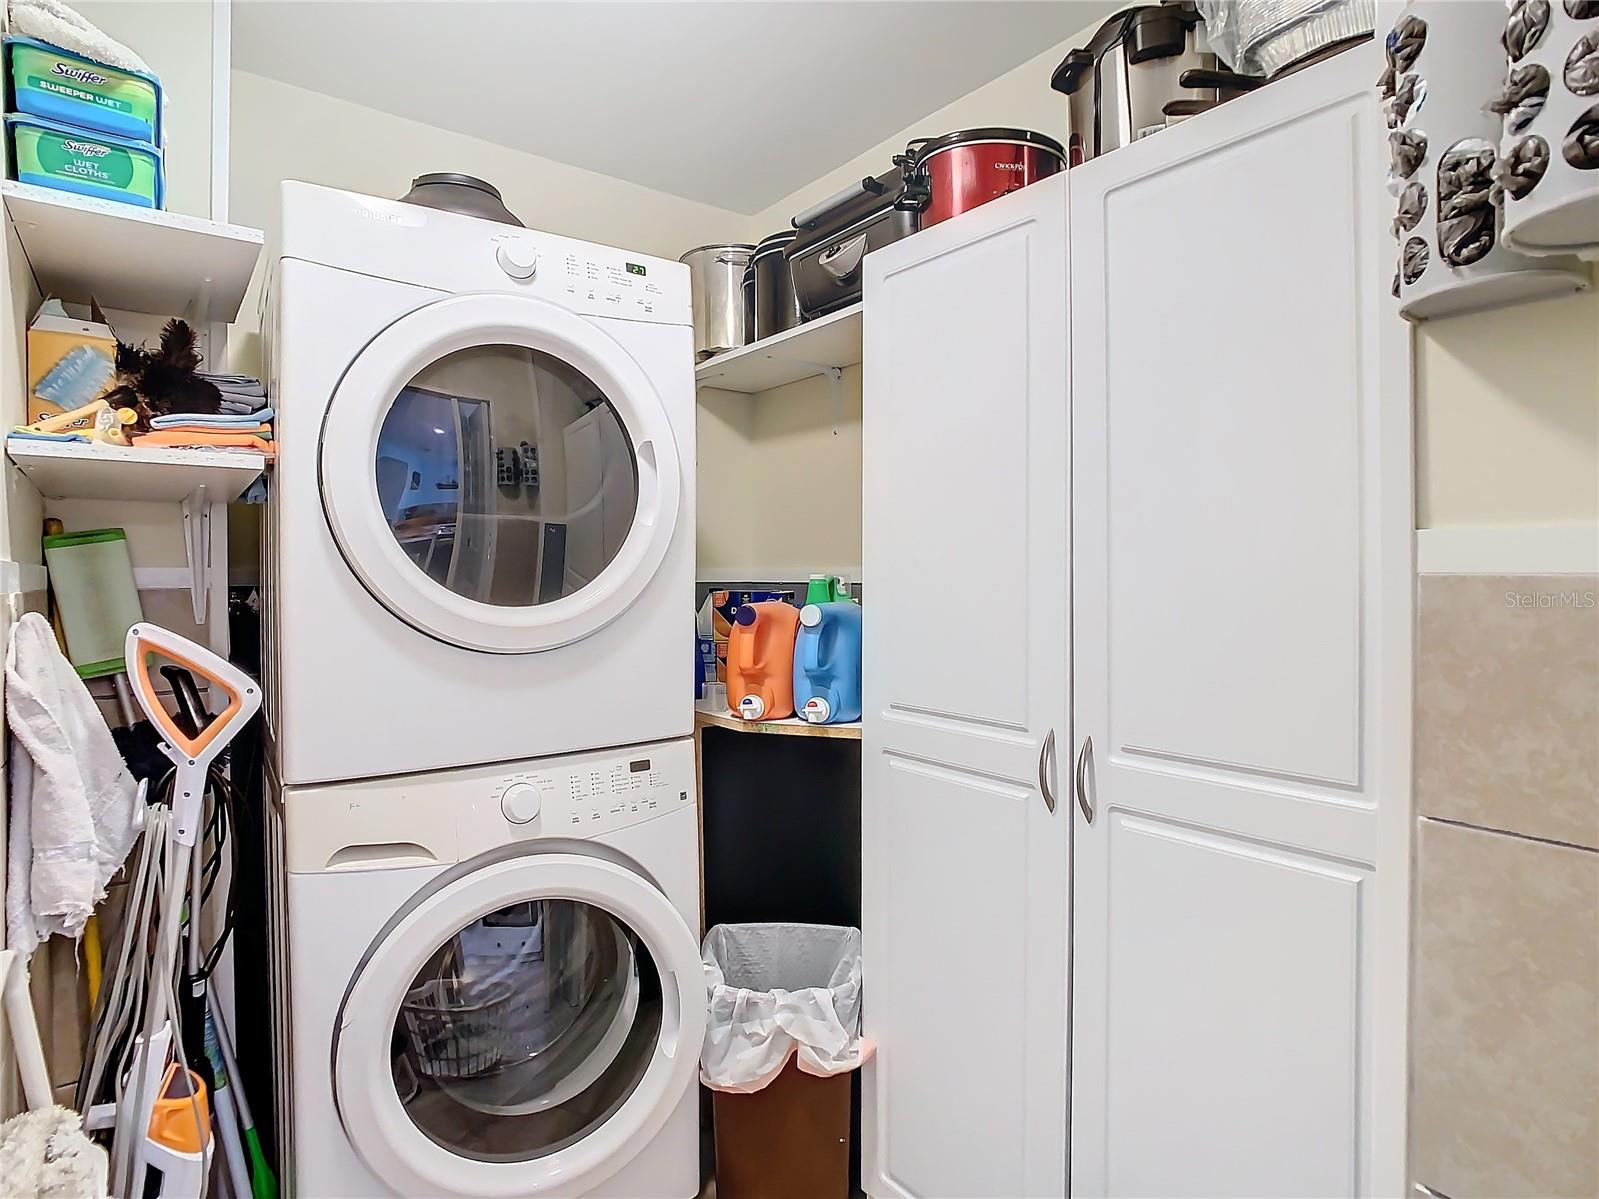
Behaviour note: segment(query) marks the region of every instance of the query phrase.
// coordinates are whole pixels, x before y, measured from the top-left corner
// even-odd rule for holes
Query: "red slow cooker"
[[[907,185],[900,206],[920,211],[923,229],[1059,172],[1067,162],[1062,144],[1040,133],[1020,129],[980,128],[955,132],[937,138],[914,140],[895,161],[906,168]]]

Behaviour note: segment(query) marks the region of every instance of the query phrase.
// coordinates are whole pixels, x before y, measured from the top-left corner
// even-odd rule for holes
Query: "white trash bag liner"
[[[762,1089],[776,1078],[795,1054],[799,1069],[817,1076],[831,1075],[856,1069],[871,1055],[871,1046],[859,1036],[862,981],[861,932],[857,929],[831,925],[767,923],[714,926],[706,935],[702,953],[708,992],[708,1011],[701,1072],[702,1083],[715,1090],[748,1093]]]

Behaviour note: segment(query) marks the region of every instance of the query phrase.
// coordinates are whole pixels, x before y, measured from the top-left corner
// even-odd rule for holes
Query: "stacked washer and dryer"
[[[696,1069],[704,1025],[689,643],[693,615],[694,417],[689,272],[678,264],[426,207],[287,182],[265,331],[280,456],[266,523],[265,575],[271,907],[280,1140],[288,1189],[299,1196],[691,1196],[699,1190]]]

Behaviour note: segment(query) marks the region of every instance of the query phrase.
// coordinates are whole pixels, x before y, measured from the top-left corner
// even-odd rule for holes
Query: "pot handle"
[[[918,165],[919,150],[934,139],[920,138],[910,140],[904,153],[895,155],[893,159],[894,164],[901,169],[903,184],[900,196],[894,201],[895,210],[919,213],[924,212],[931,202],[931,184],[927,172]]]
[[[793,217],[790,222],[794,228],[804,230],[813,229],[833,210],[864,195],[881,195],[886,189],[886,185],[874,177],[867,176]]]
[[[866,250],[867,234],[863,232],[848,240],[830,247],[818,257],[818,265],[839,284],[849,283],[858,271]]]
[[[1183,71],[1179,77],[1179,86],[1186,89],[1225,89],[1243,91],[1251,91],[1263,86],[1266,81],[1262,77],[1250,76],[1227,70],[1211,70],[1194,68]]]

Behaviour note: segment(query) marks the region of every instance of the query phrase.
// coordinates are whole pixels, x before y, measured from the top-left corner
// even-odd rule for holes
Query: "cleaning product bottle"
[[[848,601],[806,605],[800,612],[793,667],[793,701],[798,715],[808,723],[833,724],[860,720],[862,712],[861,683],[862,607]]]
[[[827,574],[812,574],[809,578],[805,601],[806,605],[821,604],[847,600],[850,598],[847,587],[841,577]]]
[[[793,716],[793,655],[800,610],[780,600],[741,605],[735,612],[727,649],[727,693],[730,710],[747,720],[776,720]]]

